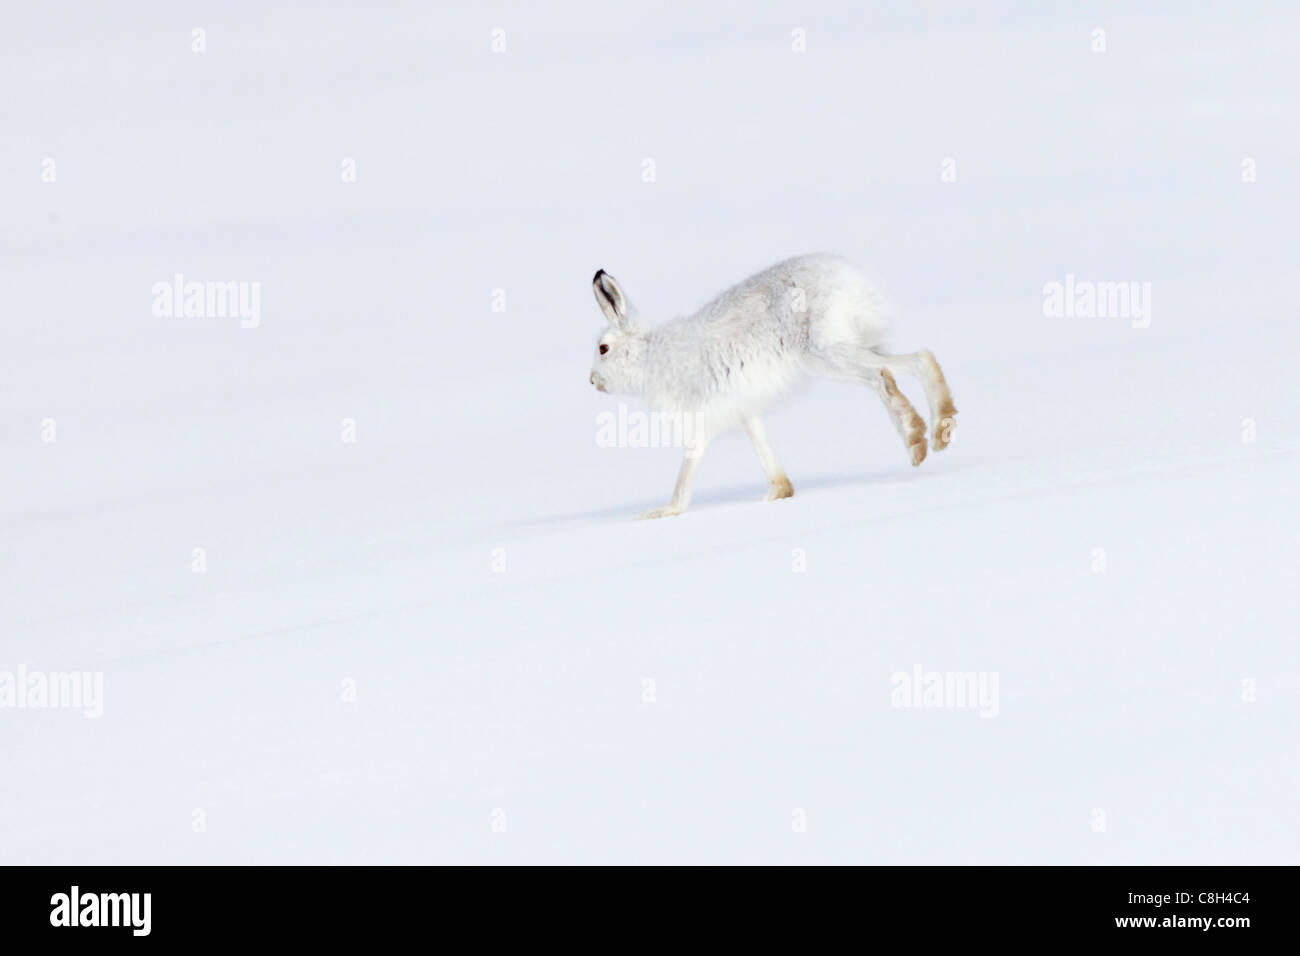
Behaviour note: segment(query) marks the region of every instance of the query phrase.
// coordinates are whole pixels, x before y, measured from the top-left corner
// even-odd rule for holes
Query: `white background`
[[[0,41],[0,669],[103,671],[105,714],[0,709],[0,861],[26,863],[445,862],[1297,863],[1298,859],[1297,428],[1300,16],[1292,3],[981,3],[973,13],[943,3],[345,4],[7,3]],[[875,395],[846,385],[812,384],[768,419],[796,493],[766,505],[761,470],[742,435],[717,441],[701,465],[692,512],[656,523],[630,520],[670,495],[678,451],[597,447],[596,415],[619,404],[586,382],[599,316],[588,283],[597,267],[610,270],[652,319],[681,314],[771,261],[814,250],[845,254],[878,275],[901,311],[893,344],[936,352],[961,410],[953,447],[913,470]],[[262,322],[154,317],[151,287],[178,272],[193,280],[261,282]],[[914,668],[999,674],[999,713],[891,707],[890,675]],[[1152,283],[1152,320],[1045,318],[1044,283],[1078,279]]]

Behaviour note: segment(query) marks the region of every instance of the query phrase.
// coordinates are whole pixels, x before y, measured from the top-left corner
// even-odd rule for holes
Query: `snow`
[[[0,861],[8,863],[1298,863],[1300,644],[1296,641],[1298,428],[1296,294],[1298,10],[1289,5],[994,4],[979,13],[937,4],[662,3],[624,10],[584,5],[240,4],[14,7],[0,36],[3,319],[0,323],[0,670],[103,673],[103,717],[73,709],[0,709]],[[953,445],[913,470],[875,395],[846,385],[811,384],[767,419],[796,497],[764,504],[762,473],[742,434],[716,441],[701,464],[691,512],[652,523],[631,518],[669,498],[677,450],[597,447],[597,414],[619,406],[586,382],[600,319],[588,281],[606,267],[647,315],[670,318],[780,257],[814,251],[840,252],[876,273],[900,311],[894,345],[935,351],[960,409]],[[151,288],[179,272],[194,280],[261,282],[261,322],[154,317]],[[1045,317],[1044,284],[1077,280],[1151,282],[1151,320]],[[893,707],[893,675],[924,672],[997,674],[996,717],[968,707]]]

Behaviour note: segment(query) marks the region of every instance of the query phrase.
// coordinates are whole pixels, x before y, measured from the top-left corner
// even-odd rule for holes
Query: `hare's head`
[[[646,342],[645,330],[636,319],[635,313],[621,288],[612,276],[600,269],[593,278],[593,288],[596,300],[610,327],[599,336],[589,381],[599,390],[619,394],[639,394],[644,385],[643,361]]]

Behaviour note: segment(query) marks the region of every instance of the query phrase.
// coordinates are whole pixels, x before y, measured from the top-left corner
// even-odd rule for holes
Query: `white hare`
[[[656,412],[685,417],[691,424],[685,455],[670,504],[640,516],[650,518],[681,514],[688,507],[694,473],[706,445],[720,432],[739,426],[749,435],[769,483],[766,501],[790,497],[794,490],[766,436],[761,414],[802,379],[811,376],[862,383],[876,390],[904,441],[914,467],[926,456],[926,425],[897,386],[893,373],[907,373],[920,379],[931,412],[933,450],[940,451],[950,443],[956,410],[941,370],[930,351],[893,355],[882,352],[881,344],[887,325],[884,304],[864,273],[843,258],[815,254],[781,262],[728,289],[697,312],[653,328],[645,327],[615,279],[601,269],[592,279],[596,300],[611,326],[599,338],[589,381],[602,391],[643,396]]]

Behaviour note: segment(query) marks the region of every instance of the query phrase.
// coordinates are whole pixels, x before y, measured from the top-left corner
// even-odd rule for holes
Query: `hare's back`
[[[793,258],[774,265],[728,290],[700,311],[704,325],[727,326],[769,327],[793,334],[795,341],[803,341],[814,348],[850,344],[871,348],[881,344],[889,328],[891,309],[870,276],[847,259],[824,253]]]
[[[849,345],[871,348],[881,345],[888,330],[890,308],[867,273],[844,258],[820,253],[782,261],[730,288],[677,325],[677,334],[711,343],[729,343],[744,350],[775,351],[790,357],[806,349],[818,350]]]
[[[850,344],[871,348],[882,343],[890,325],[890,307],[868,274],[848,260],[836,256],[818,255],[799,258],[779,265],[796,287],[804,289],[808,310],[808,331],[810,343],[814,348]]]

